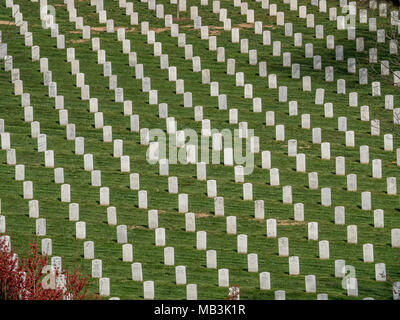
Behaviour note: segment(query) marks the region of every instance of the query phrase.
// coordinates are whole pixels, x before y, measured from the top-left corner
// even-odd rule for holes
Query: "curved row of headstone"
[[[346,131],[346,146],[354,146],[354,131],[347,131],[346,121],[346,117],[339,117],[338,123],[339,125],[339,131]],[[392,139],[394,135],[388,134],[384,136],[385,145],[384,149],[388,151],[393,151],[393,144]],[[313,128],[313,143],[315,142],[320,143],[320,128]],[[369,118],[368,112],[368,108],[368,106],[361,107],[361,120],[367,120],[364,118]],[[373,168],[373,177],[378,177],[381,175],[378,173],[374,173],[380,171]],[[295,140],[289,140],[289,145],[291,141],[292,142],[296,143]],[[361,150],[367,150],[364,146]],[[380,162],[379,158],[374,162]],[[390,180],[391,181],[396,178],[391,177]],[[388,194],[392,194],[393,191],[389,191]],[[374,131],[380,131],[379,130],[372,130],[372,135]],[[391,189],[388,182],[388,189]],[[336,160],[342,160],[341,157]],[[299,165],[300,168],[305,166]],[[222,12],[220,10],[220,18]],[[365,110],[367,112],[367,116],[366,114]],[[290,109],[289,112],[290,115]],[[290,149],[289,153],[290,154]]]
[[[93,241],[86,241],[84,244],[84,259],[92,259],[92,277],[99,278],[100,295],[105,296],[109,296],[110,292],[109,278],[102,278],[102,260],[94,259],[94,245]],[[76,239],[86,239],[86,225],[84,221],[79,221],[79,203],[70,203],[69,208],[69,221],[76,221]],[[39,217],[39,204],[37,200],[29,200],[29,217],[36,218],[36,236],[46,236],[46,220]],[[61,202],[70,202],[71,195],[70,185],[64,183],[64,168],[54,168],[54,183],[61,184]],[[45,135],[40,135],[40,122],[31,122],[32,139],[38,138],[38,152],[46,152],[47,147]],[[10,135],[2,133],[2,149],[7,149],[7,164],[16,164],[16,158],[15,149],[10,149]],[[122,248],[123,254],[123,261],[132,262],[132,244],[124,244]],[[24,199],[33,199],[33,186],[32,181],[24,181]],[[43,239],[42,244],[42,254],[52,255],[52,244],[51,239]],[[16,180],[24,180],[24,175],[25,169],[24,165],[16,165]],[[126,226],[117,226],[117,233],[118,242],[127,242],[121,240],[126,234]],[[54,152],[46,153],[46,167],[54,167]],[[41,72],[47,72],[48,67],[47,59],[41,61]],[[103,190],[106,192],[100,192],[100,204],[104,206],[107,190]],[[141,273],[141,264],[137,262],[132,268],[136,268],[135,271],[140,265],[140,270],[134,272],[138,278]],[[25,93],[21,91],[22,100],[29,101],[29,94]],[[60,257],[53,257],[51,261],[56,260],[59,266],[61,262]],[[60,112],[60,125],[64,125],[63,118]],[[111,211],[109,215],[109,221],[113,216]],[[24,118],[26,122],[30,122],[29,119]],[[5,218],[4,220],[4,231],[5,229]],[[30,106],[32,112],[34,108]]]
[[[352,131],[347,131],[347,125],[346,127],[345,123],[344,125],[346,129],[340,129],[340,128],[344,126],[340,124],[344,121],[340,121],[342,120],[346,121],[346,119],[345,118],[337,120],[339,121],[339,129],[341,131],[346,131],[346,146],[350,146],[354,145],[354,132]],[[384,136],[385,144],[385,150],[389,151],[393,150],[392,141],[390,141],[392,137],[392,135],[388,134]],[[314,137],[314,133],[313,136],[313,141],[317,142],[320,138],[320,129],[318,128],[314,128],[315,130],[315,139]],[[362,115],[361,118],[363,120],[368,117],[365,112],[368,108],[367,106],[364,106],[364,108],[361,108]],[[268,123],[268,119],[269,115],[267,112],[267,125]],[[173,67],[170,68],[175,68],[173,71],[176,73],[176,69],[177,68]],[[373,132],[379,132],[379,128],[378,130],[373,130]],[[326,103],[326,107],[330,107],[327,105]],[[271,122],[274,122],[273,118]],[[305,125],[302,127],[306,127],[306,123]],[[145,28],[148,29],[148,27]],[[303,120],[306,121],[306,119]],[[178,41],[179,43],[179,38]]]
[[[206,234],[202,231],[201,231],[197,233],[197,238],[198,240],[197,245],[198,249],[204,248],[205,250],[206,246],[205,242],[206,236]],[[182,212],[186,212],[187,210],[187,195],[185,194],[181,194],[179,198],[183,200],[179,202],[179,211]],[[249,255],[249,271],[252,270],[256,270],[259,269],[252,265],[258,263],[256,262],[257,256],[251,255]],[[187,230],[188,228],[188,224],[190,225],[192,219],[194,219],[194,215],[191,213],[187,213]],[[232,228],[230,225],[227,226],[228,230]],[[236,218],[234,217],[227,217],[230,218]],[[209,262],[206,263],[209,264]]]
[[[292,78],[299,79],[300,66],[299,64],[291,64],[290,53],[285,51],[283,54],[283,67],[289,67],[292,65]],[[252,64],[253,59],[253,64],[257,64],[257,54],[255,50],[248,50],[248,45],[247,41],[243,42],[243,41],[248,39],[241,39],[241,53],[249,53],[249,63]],[[332,104],[323,103],[323,96],[324,92],[319,89],[320,92],[317,91],[316,96],[316,103],[320,103],[319,100],[322,100],[321,104],[324,104],[325,112],[326,115],[332,113]],[[263,44],[271,44],[270,37],[271,39],[271,31],[264,31],[265,33],[262,32],[262,24],[257,29],[257,21],[255,24],[255,34],[263,34],[263,38],[267,38],[269,41],[263,41]],[[369,106],[362,106],[360,112],[361,110],[361,121],[369,121]],[[358,106],[357,97],[357,92],[351,92],[349,95],[349,102],[350,106]],[[297,115],[297,102],[293,101],[289,101],[289,115]],[[374,120],[374,123],[371,122],[371,127],[375,129],[371,131],[371,135],[379,135],[379,120]],[[354,58],[348,58],[348,73],[355,73],[355,62]],[[326,67],[325,71],[326,75],[326,81],[333,81],[333,67]],[[393,95],[389,95],[385,97],[385,106],[389,109],[393,109]],[[343,60],[343,46],[336,46],[336,60]],[[339,78],[338,83],[338,93],[345,93],[345,80]],[[359,71],[360,80],[360,84],[368,83],[368,80],[362,80],[361,77],[367,76],[367,69],[363,68]],[[321,65],[320,56],[314,56],[314,69],[321,70]],[[226,9],[219,9],[213,13],[219,13],[220,17],[220,21],[226,19]],[[232,41],[239,42],[239,29],[236,28],[232,34]],[[380,88],[379,83],[373,82],[373,96],[378,95],[374,93],[378,91],[380,96]],[[282,98],[280,93],[279,101],[287,101],[287,90],[282,90]],[[216,43],[216,38],[214,35],[213,37],[209,37],[210,47],[213,46],[213,50],[215,50],[216,46],[215,44],[211,45],[211,38],[213,43]],[[396,115],[400,110],[396,109],[397,110],[393,110],[394,114],[393,119],[394,123],[398,122],[398,117]],[[261,72],[261,69],[264,69],[264,62],[260,62],[260,75],[263,74],[266,76],[266,70]],[[314,18],[312,18],[312,23],[307,23],[307,27],[314,27]],[[292,32],[286,34],[286,29],[287,24],[285,24],[285,36],[293,36]],[[243,81],[243,73],[236,73],[236,76],[240,75],[240,80],[239,81]],[[313,17],[313,15],[304,15],[300,14],[299,17]],[[328,41],[327,47],[332,49],[335,47],[332,45],[330,46]],[[230,59],[228,59],[228,68],[227,73],[230,74],[229,69],[229,65]],[[316,39],[324,38],[322,36],[318,36],[317,34]],[[223,58],[221,61],[225,61],[224,52],[223,50]],[[242,14],[246,14],[246,7],[245,10],[240,13]],[[389,68],[385,68],[385,72],[389,72]],[[246,49],[242,49],[244,43]],[[316,67],[316,63],[318,63],[319,67]],[[327,39],[328,39],[333,36],[328,36]],[[283,24],[277,23],[278,26]],[[322,98],[318,97],[319,93]],[[208,36],[204,36],[205,40]],[[301,43],[297,45],[301,47]],[[235,71],[231,71],[232,75]],[[387,150],[386,145],[384,150]],[[295,8],[298,7],[296,3]],[[241,82],[242,87],[244,84]],[[248,3],[242,3],[243,5]],[[196,6],[191,8],[197,8]],[[326,12],[326,9],[322,12]],[[330,20],[334,20],[332,17]],[[290,23],[289,26],[293,26]],[[320,28],[323,25],[319,25]],[[311,53],[311,59],[313,56]],[[303,80],[307,80],[304,77]],[[274,84],[273,87],[277,87]],[[336,14],[334,18],[336,19]],[[288,28],[291,30],[293,28]],[[233,66],[235,64],[230,64]],[[219,58],[216,60],[219,61]],[[235,37],[235,41],[233,40]],[[223,47],[219,48],[223,49]],[[307,52],[307,45],[306,50]],[[295,44],[296,47],[296,41]],[[246,87],[245,90],[246,93]]]
[[[338,122],[339,131],[346,131],[346,146],[350,147],[354,146],[354,131],[347,131],[347,122],[345,117],[339,117]],[[385,134],[384,137],[384,151],[393,151],[393,134]],[[379,120],[371,120],[371,135],[379,135]],[[361,106],[361,121],[369,121],[369,110],[368,106]],[[313,143],[320,143],[321,137],[321,128],[313,128]],[[306,129],[309,125],[309,118],[303,117],[307,115],[302,115],[302,127]],[[324,105],[325,109],[325,115],[327,118],[327,113],[332,113],[332,104],[327,103]],[[274,125],[273,112],[267,112],[267,119],[266,121],[268,126],[268,117],[272,118],[270,125]],[[290,101],[289,104],[289,115],[293,115],[297,114],[297,111],[291,111],[291,102],[293,103],[296,101]],[[354,93],[350,93],[350,105],[352,105],[352,101],[353,99]],[[297,101],[296,103],[292,110],[297,110]],[[316,95],[316,100],[321,100],[318,97],[318,89]],[[228,75],[229,73],[229,61],[228,63]],[[220,18],[222,12],[220,10]],[[391,110],[393,107],[391,104]]]
[[[376,178],[382,177],[381,176],[380,160],[378,159],[373,161],[373,171],[372,176]],[[396,183],[394,177],[388,177],[388,194],[396,194],[396,186],[395,188]],[[337,168],[336,170],[338,175],[344,174],[344,168],[343,157],[337,157]],[[289,140],[289,155],[296,155],[296,151],[292,151],[292,153],[290,149],[296,149],[296,140]],[[354,135],[353,137],[354,131],[348,131],[346,135],[348,141],[346,145],[353,145]],[[328,149],[326,144],[322,144],[322,158],[329,159],[330,157],[324,149],[327,150]],[[368,158],[365,152],[367,152],[367,148],[363,147],[362,146],[361,150],[361,158]],[[389,137],[385,137],[385,149],[390,149],[389,144],[390,146],[390,141]],[[340,124],[346,119],[339,118],[339,128],[344,126]],[[354,175],[349,175],[349,181],[354,181]],[[298,165],[299,168],[304,167],[304,165]],[[313,129],[317,136],[318,131]],[[312,140],[319,140],[317,137]],[[301,156],[298,158],[302,160]],[[366,161],[360,161],[364,163]],[[389,140],[388,144],[386,142]],[[322,201],[323,203],[327,201]],[[362,207],[364,208],[364,204]]]
[[[352,145],[352,141],[354,140],[353,137],[352,133],[354,132],[350,131],[349,131],[347,135],[348,137],[349,143],[348,141],[347,145]],[[385,141],[387,140],[390,141],[389,137],[384,137],[386,138]],[[386,148],[385,146],[385,149],[391,149],[388,147]],[[315,133],[316,131],[316,135],[318,133],[316,129]],[[315,138],[315,140],[318,140],[318,138]],[[389,142],[388,145],[390,144]],[[340,123],[340,121],[338,122]],[[338,125],[340,126],[340,124]]]
[[[361,121],[369,121],[369,106],[362,106],[360,110],[361,112]],[[371,120],[371,135],[379,135],[379,120]],[[346,132],[346,146],[350,146],[354,145],[354,132],[345,130]],[[390,141],[394,136],[388,133],[385,137],[385,150],[390,151],[394,148],[389,146],[393,143]],[[349,94],[350,106],[357,106],[357,92],[353,92]],[[385,105],[389,109],[393,109],[393,96],[385,96]],[[345,93],[345,87],[342,86],[345,84],[344,80],[338,79],[338,93]],[[324,104],[325,111],[325,115],[332,113],[332,104],[328,104]],[[289,115],[293,115],[297,114],[297,103],[292,109],[294,111],[291,111],[291,103],[289,101]],[[294,69],[292,68],[292,78],[300,78],[293,76],[293,71],[295,75],[299,71],[298,67],[301,65],[295,64],[291,67],[295,67]],[[283,66],[290,66],[290,56],[285,58],[285,52],[283,56],[284,59]],[[355,61],[350,62],[349,59],[348,68],[352,65],[352,70],[348,69],[349,72],[355,73]],[[332,74],[332,67],[326,67],[326,74],[328,74],[327,78],[331,78]],[[360,69],[360,76],[366,74],[364,71],[367,69]],[[318,92],[317,90],[316,100],[321,100],[318,97]],[[314,69],[321,69],[315,67],[315,58],[314,61]],[[289,64],[285,63],[285,59],[289,61]],[[339,121],[339,129],[341,132],[340,125],[340,118]],[[270,30],[268,34],[268,38],[270,38]],[[394,114],[394,122],[397,118]],[[337,57],[337,60],[344,60],[342,59]],[[220,18],[222,12],[220,10]],[[298,7],[296,3],[295,8]],[[261,33],[261,31],[254,33]],[[321,37],[316,36],[317,39]],[[326,13],[326,7],[324,11]],[[303,15],[304,18],[307,15]],[[314,57],[320,57],[319,55]],[[328,116],[332,118],[332,115]],[[344,46],[339,46],[342,48]],[[365,82],[364,80],[360,82]],[[302,16],[300,13],[300,17]],[[286,31],[286,24],[285,29]],[[284,35],[288,36],[287,34]],[[341,52],[343,51],[338,50]],[[332,20],[334,19],[329,19]],[[314,128],[317,129],[319,128]]]
[[[107,289],[105,289],[107,286],[107,280],[105,279],[101,281],[100,285],[101,289],[100,291],[104,293],[104,291],[107,291]],[[57,181],[57,176],[56,178],[56,183]]]
[[[292,142],[296,143],[294,139],[294,142],[293,140],[289,140],[289,143]],[[291,152],[290,150],[291,146],[289,146],[289,147],[289,155]],[[351,136],[352,135],[348,134],[349,138],[351,138]],[[300,167],[304,166],[305,165],[300,165]],[[313,139],[316,140],[318,140],[318,138]],[[295,154],[297,152],[294,152],[294,156]],[[316,131],[315,131],[316,133],[318,132]],[[293,148],[296,149],[296,147]],[[353,132],[348,132],[351,133]],[[350,140],[352,139],[347,139]],[[375,174],[374,175],[375,177]]]
[[[165,245],[165,229],[161,228],[158,230],[156,230],[156,245]],[[146,199],[147,198],[146,194],[143,194],[143,192],[139,192],[139,207],[146,208],[147,208],[147,202],[148,201],[144,201],[145,203],[143,203],[142,199]],[[149,220],[149,224],[153,224],[150,221],[154,221],[155,220],[150,217],[154,217],[154,212],[155,214],[156,220],[157,222],[157,210],[150,210],[149,213]],[[109,207],[109,209],[115,208],[113,207]],[[114,140],[117,141],[117,142],[122,140]],[[141,198],[141,194],[143,195]],[[157,225],[159,224],[157,223],[156,223]]]
[[[149,210],[149,227],[156,229],[156,245],[165,246],[165,228],[158,228],[158,217],[157,210]],[[169,247],[164,249],[166,250],[165,257],[165,261],[174,260],[173,256],[174,254],[173,248]],[[143,191],[139,191],[139,208],[147,208],[147,201],[141,201],[141,198],[144,199],[148,197],[141,192]],[[180,266],[176,268],[177,276],[180,279],[186,278],[186,272],[184,267]],[[182,284],[183,279],[179,281],[177,277],[177,284]],[[95,47],[99,47],[100,42],[96,40],[97,44]],[[190,292],[191,292],[195,289],[192,288]],[[104,63],[106,66],[105,58]],[[195,285],[189,285],[192,287]],[[112,76],[110,72],[110,77]],[[140,195],[143,194],[143,197]],[[180,274],[180,276],[177,275]]]
[[[149,212],[149,220],[157,221],[157,214],[156,210],[150,210]],[[199,246],[199,243],[202,243],[203,242],[202,237],[203,234],[206,234],[202,231],[198,232],[198,240],[200,241],[197,241],[198,245],[197,246],[199,250],[202,246],[201,244]],[[183,207],[187,207],[187,202],[186,200],[186,204],[179,204],[179,208],[180,213],[182,211],[181,208]],[[187,195],[186,197],[182,197],[186,195],[182,194],[179,198],[181,198],[179,199],[186,198],[187,201]],[[160,245],[163,244],[163,240],[160,240]],[[169,251],[167,252],[171,252],[171,250],[169,250],[174,248],[168,248]],[[156,238],[156,243],[159,244],[157,240]],[[172,258],[168,258],[171,259],[173,259],[173,255]],[[222,275],[225,273],[221,273]],[[150,218],[151,215],[152,218]],[[182,201],[183,203],[183,200]],[[167,251],[167,248],[166,249]],[[173,253],[173,250],[172,251]]]
[[[23,199],[29,200],[28,204],[29,210],[29,218],[35,219],[35,233],[37,237],[44,237],[47,235],[46,228],[46,218],[39,218],[39,201],[34,199],[33,185],[33,181],[29,181],[25,180],[26,167],[22,164],[17,164],[16,157],[16,149],[11,148],[11,136],[10,132],[1,132],[2,144],[2,150],[6,149],[7,157],[6,164],[15,166],[15,174],[14,179],[17,181],[22,181],[23,187]],[[53,242],[51,238],[42,238],[41,243],[41,251],[42,255],[51,256],[50,264],[53,271],[56,269],[61,273],[63,272],[62,265],[62,258],[53,254]],[[7,233],[6,222],[6,217],[2,215],[0,209],[0,233]],[[62,287],[66,285],[64,276],[62,274],[56,278],[56,283],[58,287]],[[62,168],[56,168],[54,172],[55,176],[55,183],[64,183],[59,181],[60,179],[60,172],[62,172]],[[76,225],[76,236],[83,231],[84,227],[84,222],[78,222]],[[9,239],[7,240],[11,250],[11,241],[9,236],[6,235],[1,237]],[[70,203],[70,221],[71,219],[71,206],[79,205],[75,203]],[[62,200],[66,196],[62,188],[61,194]],[[2,123],[4,130],[4,119]],[[65,299],[69,299],[66,295]],[[26,153],[26,148],[24,150]]]
[[[104,283],[103,285],[105,285]],[[161,230],[160,229],[160,231],[161,231]],[[101,286],[102,288],[102,285]]]

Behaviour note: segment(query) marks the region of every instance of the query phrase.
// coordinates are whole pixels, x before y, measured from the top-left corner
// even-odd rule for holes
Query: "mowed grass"
[[[219,82],[220,92],[228,95],[228,107],[239,109],[239,121],[246,121],[260,138],[260,149],[272,151],[272,167],[279,168],[281,185],[292,185],[294,203],[303,202],[305,209],[305,223],[294,223],[293,206],[282,204],[282,187],[270,187],[268,170],[261,170],[261,153],[254,156],[256,166],[252,175],[245,177],[245,181],[253,183],[253,200],[265,200],[265,217],[278,219],[277,235],[289,238],[290,255],[300,256],[300,276],[288,276],[288,258],[278,256],[278,240],[266,238],[265,221],[254,220],[254,202],[242,200],[242,185],[234,182],[234,168],[221,165],[207,165],[207,179],[217,179],[218,195],[225,198],[225,215],[237,216],[237,234],[248,234],[248,253],[258,253],[259,272],[271,272],[271,291],[260,291],[258,273],[247,273],[247,255],[236,254],[236,235],[226,235],[226,217],[213,217],[214,201],[206,196],[206,182],[196,181],[196,165],[170,165],[170,176],[178,176],[180,193],[189,193],[189,211],[197,214],[195,230],[207,230],[207,249],[217,250],[218,268],[229,268],[231,284],[240,284],[242,299],[273,299],[274,290],[285,290],[287,299],[316,299],[316,294],[305,294],[304,275],[315,274],[317,279],[317,293],[328,293],[330,299],[349,299],[338,278],[334,278],[334,259],[345,259],[347,264],[355,267],[359,288],[359,298],[391,299],[392,292],[390,283],[376,282],[374,263],[364,263],[362,244],[374,243],[375,264],[383,261],[393,280],[400,278],[399,262],[400,250],[391,248],[390,229],[400,227],[400,197],[386,195],[386,177],[399,176],[395,152],[383,151],[383,136],[390,128],[382,128],[380,137],[370,137],[370,123],[361,121],[359,108],[348,107],[348,95],[336,95],[336,79],[346,79],[346,92],[358,91],[359,105],[370,105],[370,118],[390,122],[393,113],[384,109],[384,94],[394,94],[395,103],[399,98],[397,90],[381,79],[382,97],[371,97],[371,85],[358,85],[358,68],[369,67],[369,82],[378,77],[367,63],[368,48],[376,46],[376,35],[368,30],[367,25],[357,25],[357,37],[364,36],[366,52],[355,52],[355,41],[347,41],[347,32],[335,30],[337,25],[308,4],[307,11],[315,14],[315,24],[324,24],[324,35],[333,34],[337,44],[344,45],[345,61],[335,61],[335,51],[326,49],[325,40],[315,40],[314,29],[307,29],[305,21],[279,2],[278,11],[285,10],[285,22],[293,22],[294,32],[303,32],[303,47],[294,49],[292,37],[284,37],[284,27],[277,27],[275,17],[270,17],[259,3],[249,3],[249,8],[255,9],[255,20],[263,20],[264,28],[272,30],[272,40],[282,41],[282,52],[291,51],[292,63],[301,63],[301,76],[312,75],[312,93],[302,92],[302,80],[291,80],[291,68],[282,68],[282,57],[272,57],[272,46],[262,46],[262,36],[254,34],[253,27],[240,27],[240,37],[249,39],[249,49],[258,49],[258,61],[268,61],[268,74],[277,73],[278,85],[288,86],[288,100],[298,100],[300,115],[288,117],[288,103],[278,103],[278,89],[268,89],[267,78],[258,78],[258,66],[248,65],[248,54],[240,54],[240,45],[230,43],[231,32],[216,29],[217,45],[225,47],[226,58],[236,58],[236,72],[245,72],[245,83],[253,83],[253,97],[262,97],[263,113],[252,113],[252,100],[243,98],[243,87],[235,87],[235,77],[226,75],[226,63],[216,63],[216,53],[208,50],[208,41],[200,40],[200,30],[193,30],[189,7],[197,4],[203,25],[224,26],[212,12],[212,6],[203,7],[194,1],[187,1],[188,12],[179,14],[184,18],[175,22],[186,35],[186,43],[193,44],[194,55],[201,56],[202,69],[211,69],[211,80]],[[129,174],[120,172],[120,160],[113,157],[113,144],[102,142],[102,129],[94,129],[94,116],[89,111],[89,102],[80,100],[80,89],[75,87],[75,79],[66,60],[66,50],[55,49],[56,39],[50,37],[50,31],[41,28],[38,3],[17,0],[35,43],[40,45],[40,56],[49,58],[49,67],[58,86],[58,95],[64,95],[70,123],[76,124],[76,136],[85,136],[85,152],[94,154],[94,168],[102,171],[102,185],[110,187],[110,204],[117,207],[118,224],[128,225],[128,239],[134,248],[134,261],[142,263],[144,280],[155,280],[155,299],[185,299],[186,287],[175,285],[175,269],[163,265],[163,248],[154,246],[154,230],[147,229],[147,210],[139,209],[137,191],[129,190]],[[147,147],[140,145],[139,133],[131,133],[129,117],[124,117],[122,104],[114,102],[114,92],[108,89],[108,78],[102,77],[103,67],[97,64],[97,53],[91,51],[91,40],[82,40],[73,23],[68,22],[68,13],[62,1],[49,1],[56,9],[56,17],[60,32],[66,36],[66,47],[74,47],[91,96],[99,98],[99,111],[103,112],[105,125],[112,125],[114,139],[124,139],[124,154],[131,156],[131,172],[140,173],[140,189],[148,191],[149,209],[159,209],[159,226],[166,229],[166,244],[175,248],[175,265],[187,265],[187,282],[198,284],[198,299],[225,299],[228,289],[218,287],[218,271],[206,269],[206,252],[196,250],[196,234],[185,232],[185,215],[178,212],[178,195],[169,195],[167,177],[158,175],[158,165],[149,165],[145,159]],[[95,241],[95,258],[103,260],[103,276],[111,278],[111,295],[126,299],[143,299],[143,283],[131,281],[131,264],[122,262],[122,247],[116,240],[116,227],[107,225],[107,209],[99,204],[99,188],[91,186],[90,173],[83,170],[83,156],[74,155],[74,141],[66,141],[66,130],[58,124],[58,114],[43,82],[38,62],[31,62],[31,49],[24,46],[24,38],[15,26],[0,25],[9,54],[13,55],[14,68],[20,68],[25,92],[30,92],[35,121],[40,121],[41,132],[47,134],[48,149],[55,150],[55,167],[64,167],[66,183],[71,183],[72,201],[80,204],[80,220],[87,223],[87,240]],[[91,261],[83,259],[83,240],[75,240],[75,222],[68,222],[68,204],[60,202],[60,185],[55,184],[53,170],[44,167],[44,155],[37,153],[36,141],[30,137],[30,124],[23,121],[24,114],[19,97],[14,96],[10,76],[2,67],[0,93],[0,117],[4,119],[6,131],[11,133],[11,146],[17,150],[17,163],[26,165],[25,179],[34,182],[34,198],[40,202],[40,217],[47,219],[47,236],[53,240],[53,254],[62,257],[64,268],[71,269],[77,266],[84,273],[91,274]],[[153,57],[153,48],[140,33],[140,26],[130,26],[128,18],[115,2],[106,2],[107,18],[115,20],[115,27],[127,27],[126,38],[131,40],[131,51],[137,52],[138,63],[143,63],[146,76],[151,76],[151,87],[158,90],[158,101],[168,103],[169,116],[174,116],[178,122],[178,129],[191,128],[200,133],[202,123],[195,122],[193,108],[183,108],[183,95],[175,95],[175,84],[168,81],[168,71],[159,69],[159,57]],[[158,119],[158,106],[148,105],[148,94],[141,91],[141,80],[134,79],[135,69],[128,66],[128,56],[122,53],[122,44],[117,41],[116,34],[92,30],[92,37],[99,37],[108,61],[112,61],[112,73],[118,75],[118,87],[124,87],[124,100],[133,100],[133,113],[140,115],[140,128],[165,128],[165,119]],[[17,252],[26,252],[29,242],[42,240],[35,237],[35,221],[28,218],[28,201],[22,198],[22,183],[14,180],[14,167],[5,164],[6,152],[1,150],[0,191],[2,214],[6,216],[8,233]],[[162,29],[156,36],[156,41],[162,42],[163,53],[169,53],[169,66],[177,66],[179,79],[185,79],[185,91],[193,92],[193,105],[203,105],[205,119],[210,119],[213,129],[238,128],[228,123],[228,110],[218,110],[218,97],[210,97],[209,86],[201,84],[201,73],[192,73],[192,62],[184,59],[184,48],[177,47],[177,40],[170,37],[170,31]],[[307,156],[307,172],[318,171],[319,187],[332,188],[332,206],[328,208],[320,206],[320,190],[308,190],[308,173],[296,173],[296,159],[287,157],[287,141],[297,138],[299,151]],[[322,140],[331,142],[331,160],[320,160],[320,145],[312,143],[311,130],[301,129],[301,116],[304,112],[311,114],[311,127],[322,127]],[[307,241],[307,222],[319,222],[319,240],[330,240],[330,259],[325,261],[318,259],[318,241]],[[358,228],[358,245],[347,244],[346,227],[334,224],[334,206],[346,207],[346,225],[356,224]],[[361,191],[370,191],[372,195],[372,208],[385,210],[385,229],[373,228],[373,211],[361,211]],[[346,176],[335,176],[335,156],[346,156],[346,174],[357,173],[358,192],[346,192]],[[89,1],[76,1],[75,6],[85,25],[104,28]],[[164,28],[163,20],[155,18],[155,11],[147,11],[147,3],[134,2],[134,8],[139,14],[139,21],[150,21],[150,28]],[[265,111],[274,110],[276,123],[285,125],[286,142],[275,141],[275,127],[265,127]],[[334,119],[324,118],[323,106],[314,105],[315,88],[325,88],[325,101],[334,104]],[[338,116],[347,116],[348,130],[355,130],[356,148],[345,147],[345,134],[337,130]],[[312,59],[304,59],[304,43],[314,44],[314,53],[322,56],[323,70],[313,70]],[[230,1],[221,1],[221,7],[226,8],[234,26],[247,22]],[[372,179],[372,159],[382,159],[384,179]],[[359,148],[362,144],[370,147],[370,165],[359,164]],[[335,66],[335,83],[324,82],[324,66]],[[357,75],[347,74],[347,57],[357,57]],[[0,20],[11,21],[11,11],[1,3]],[[378,48],[379,59],[388,58],[388,41]],[[158,1],[164,4],[165,13],[176,14],[176,8],[167,1]],[[90,279],[89,292],[98,292],[98,279]],[[387,27],[387,20],[378,17],[378,28]],[[400,146],[395,135],[394,147]],[[328,8],[337,2],[328,1]],[[369,11],[369,17],[378,13]]]

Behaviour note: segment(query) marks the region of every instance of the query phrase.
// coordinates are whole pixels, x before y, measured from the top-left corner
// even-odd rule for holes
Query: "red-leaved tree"
[[[86,287],[89,275],[81,275],[76,268],[72,274],[66,271],[61,272],[55,268],[48,267],[48,256],[38,253],[38,248],[36,243],[30,244],[30,251],[27,257],[18,259],[16,254],[9,248],[5,240],[0,240],[0,300],[61,300],[65,299],[74,300],[80,300],[86,297],[87,291]]]

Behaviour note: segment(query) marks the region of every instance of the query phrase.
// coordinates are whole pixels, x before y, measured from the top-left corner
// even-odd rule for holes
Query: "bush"
[[[54,269],[47,265],[49,257],[39,254],[37,243],[29,243],[30,251],[27,257],[19,260],[17,254],[12,251],[7,245],[6,241],[0,239],[0,300],[81,300],[86,297],[87,291],[86,287],[89,276],[82,276],[76,268],[72,274],[66,271],[62,272]]]

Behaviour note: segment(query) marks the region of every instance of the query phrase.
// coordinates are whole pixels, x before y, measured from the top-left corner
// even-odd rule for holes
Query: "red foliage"
[[[9,251],[5,240],[0,240],[0,300],[8,299],[13,300],[18,299],[18,292],[21,291],[22,285],[22,278],[19,274],[17,261],[14,257],[13,252]]]
[[[48,261],[48,257],[38,253],[38,248],[36,243],[30,244],[30,252],[27,258],[15,259],[15,253],[7,247],[5,240],[0,240],[0,300],[61,300],[65,299],[76,300],[80,300],[85,298],[87,291],[86,286],[89,276],[82,276],[76,268],[73,274],[66,271],[61,273],[56,270],[51,270],[50,266],[47,265]]]

